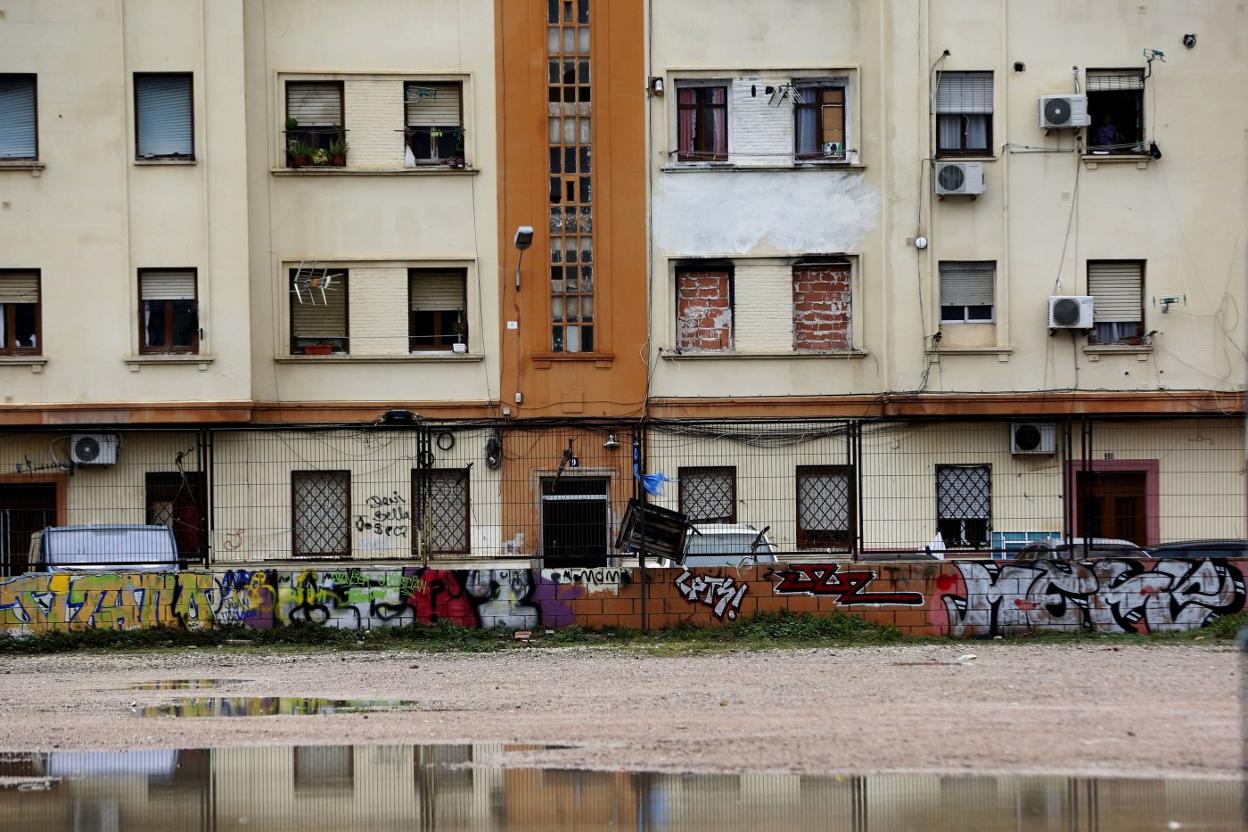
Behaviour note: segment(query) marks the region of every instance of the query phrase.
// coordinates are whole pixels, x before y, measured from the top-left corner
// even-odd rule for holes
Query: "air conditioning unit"
[[[1091,123],[1087,103],[1087,95],[1053,95],[1040,97],[1039,108],[1040,127],[1044,129],[1062,129],[1088,127]]]
[[[1055,437],[1056,433],[1054,423],[1011,423],[1010,428],[1010,453],[1014,455],[1053,455],[1056,451]]]
[[[983,173],[983,166],[981,162],[937,162],[935,166],[935,192],[938,196],[957,195],[967,195],[974,197],[985,192]]]
[[[109,434],[76,434],[71,436],[71,461],[77,465],[112,465],[116,463],[119,440],[117,436]]]
[[[1089,296],[1050,296],[1048,302],[1048,324],[1050,329],[1091,329],[1093,325],[1093,298]]]

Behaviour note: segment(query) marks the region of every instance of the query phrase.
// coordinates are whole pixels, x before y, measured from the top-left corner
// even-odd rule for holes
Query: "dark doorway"
[[[173,530],[180,560],[199,560],[203,558],[203,478],[201,472],[147,473],[146,478],[146,523],[156,525],[167,525]]]
[[[1129,540],[1142,547],[1147,545],[1146,472],[1085,472],[1078,472],[1077,485],[1079,524],[1078,536]]]
[[[542,483],[542,549],[545,566],[551,568],[604,566],[608,555],[608,531],[609,481],[605,478],[577,477],[546,478]]]
[[[56,484],[0,484],[0,575],[10,576],[25,573],[30,567],[28,556],[32,534],[46,527],[56,525]]]

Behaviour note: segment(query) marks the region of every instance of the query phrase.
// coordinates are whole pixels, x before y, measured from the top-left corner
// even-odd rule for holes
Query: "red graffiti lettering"
[[[837,564],[793,564],[784,569],[774,572],[772,576],[780,579],[774,590],[777,595],[804,594],[822,596],[838,596],[839,604],[900,605],[917,606],[923,604],[923,594],[915,592],[865,592],[866,587],[876,578],[875,573],[870,571],[854,571],[840,572]]]

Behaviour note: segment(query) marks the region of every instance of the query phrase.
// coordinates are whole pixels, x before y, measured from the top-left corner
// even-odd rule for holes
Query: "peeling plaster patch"
[[[863,175],[841,172],[744,172],[708,171],[704,173],[676,173],[663,175],[659,182],[656,216],[658,246],[668,252],[688,256],[745,255],[764,249],[784,253],[860,251],[863,237],[875,224],[880,208],[879,190],[865,182]]]

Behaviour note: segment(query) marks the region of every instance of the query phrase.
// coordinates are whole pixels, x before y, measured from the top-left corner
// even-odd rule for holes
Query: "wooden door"
[[[52,484],[0,485],[0,575],[19,575],[29,570],[28,556],[31,534],[49,526],[56,526],[56,486]]]
[[[1112,538],[1129,540],[1142,547],[1147,545],[1146,476],[1145,472],[1079,472],[1077,484],[1077,508],[1079,519],[1078,535],[1084,537]]]

